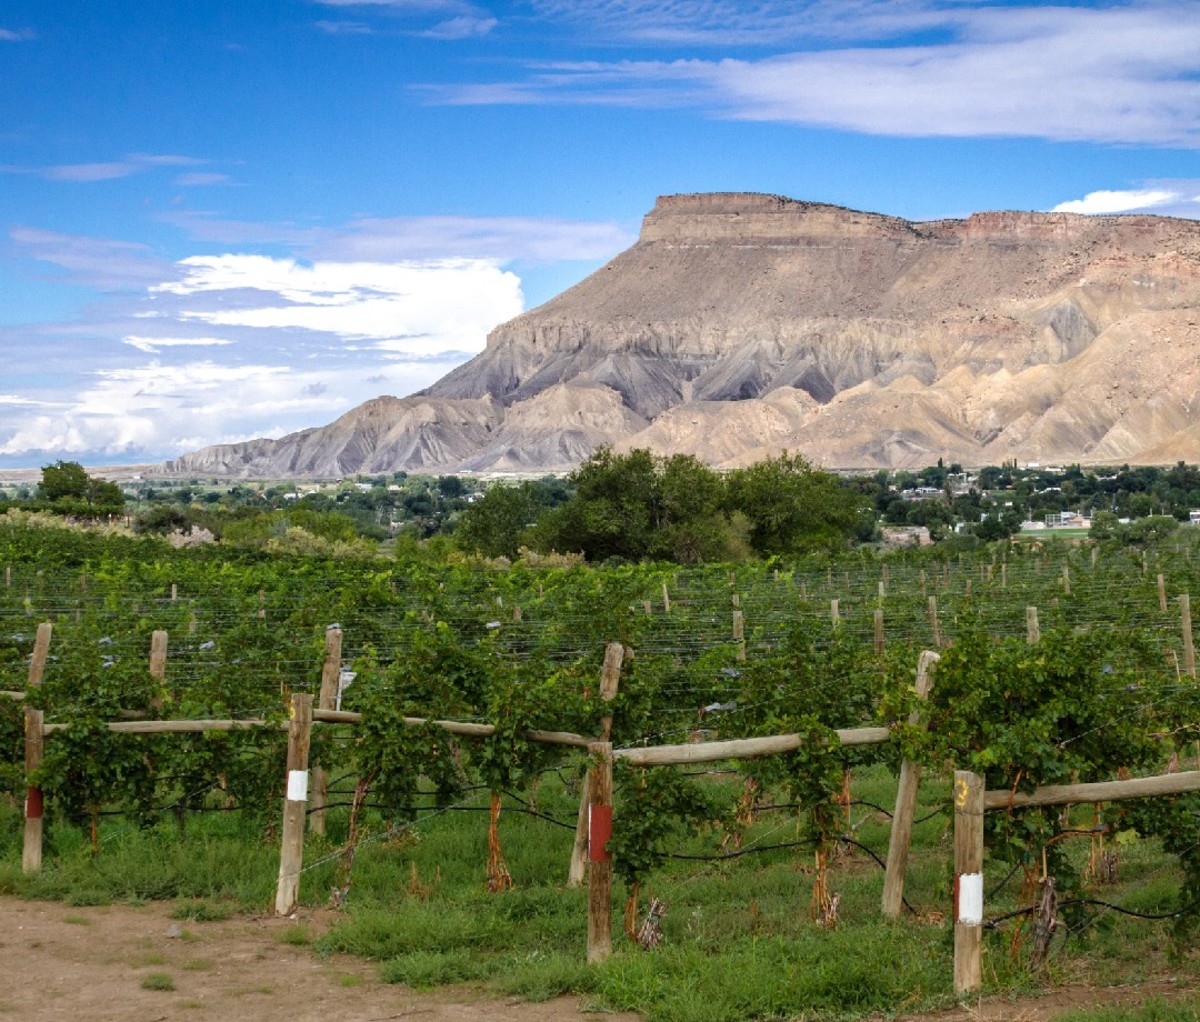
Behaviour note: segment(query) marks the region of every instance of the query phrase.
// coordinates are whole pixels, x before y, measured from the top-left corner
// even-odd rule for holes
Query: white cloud
[[[227,174],[211,172],[194,172],[180,175],[173,180],[176,185],[187,187],[222,185],[232,183],[232,178]]]
[[[165,348],[200,346],[227,346],[234,343],[228,339],[208,338],[181,338],[159,337],[127,336],[122,339],[123,343],[149,354],[158,354]]]
[[[602,102],[654,106],[689,104],[732,118],[786,122],[882,135],[968,137],[1037,137],[1061,140],[1200,146],[1200,24],[1193,5],[1169,0],[1095,8],[913,3],[893,5],[894,22],[867,18],[878,45],[794,51],[761,59],[702,59],[530,65],[522,81],[428,89],[430,95],[452,103]],[[724,9],[728,4],[677,3],[669,4],[680,24]],[[627,7],[631,25],[652,17],[648,3],[635,2],[612,9],[613,18]],[[911,31],[917,26],[943,34],[946,41],[921,42]],[[766,4],[768,18],[785,16],[781,4]],[[750,25],[756,10],[744,11],[739,24]],[[595,0],[585,8],[597,12]]]
[[[35,38],[35,34],[31,29],[16,30],[0,27],[0,41],[13,42],[27,41]]]
[[[340,20],[336,21],[330,20],[319,20],[313,24],[321,31],[330,35],[370,35],[373,31],[369,25],[359,22]]]
[[[1086,214],[1113,214],[1163,206],[1180,198],[1178,193],[1161,190],[1135,190],[1123,191],[1101,190],[1088,193],[1083,199],[1066,201],[1053,207],[1053,212],[1068,212]]]
[[[29,227],[18,226],[11,229],[8,234],[21,254],[66,270],[69,279],[75,282],[102,288],[138,288],[161,281],[172,274],[172,265],[156,257],[149,246],[137,243],[70,235]]]
[[[488,17],[459,16],[439,23],[420,34],[428,38],[448,40],[457,40],[480,37],[489,34],[498,24],[497,19]]]
[[[264,436],[277,436],[329,420],[348,409],[385,391],[407,393],[428,385],[447,371],[448,365],[403,364],[391,367],[382,379],[365,380],[359,369],[318,367],[306,370],[282,364],[223,366],[210,361],[171,366],[155,363],[94,374],[93,381],[55,414],[21,416],[0,446],[0,456],[16,457],[48,450],[76,456],[162,459],[214,443],[233,443]]]
[[[124,178],[156,168],[162,167],[194,165],[204,162],[190,157],[173,155],[131,154],[122,160],[116,161],[55,165],[36,171],[42,176],[53,181],[76,183],[86,183]]]
[[[1097,215],[1135,213],[1147,213],[1194,218],[1200,217],[1200,182],[1174,182],[1156,187],[1122,190],[1099,190],[1088,193],[1081,199],[1068,200],[1055,205],[1051,211]]]
[[[573,221],[555,218],[425,216],[421,217],[365,218],[353,222],[347,229],[327,235],[312,247],[326,258],[348,260],[434,259],[456,256],[507,262],[517,261],[595,260],[610,258],[635,242],[636,235],[610,222]]]
[[[390,350],[425,356],[443,351],[481,351],[488,331],[496,324],[518,314],[524,305],[518,278],[489,261],[464,259],[405,263],[319,262],[307,267],[294,261],[260,256],[227,255],[216,257],[194,257],[183,261],[184,278],[151,289],[181,296],[240,291],[240,307],[229,308],[215,301],[207,308],[182,312],[183,319],[216,325],[274,329],[300,328],[356,340],[388,341]]]

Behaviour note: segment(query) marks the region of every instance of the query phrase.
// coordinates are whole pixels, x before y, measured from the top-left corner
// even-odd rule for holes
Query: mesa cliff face
[[[186,474],[327,475],[405,469],[448,471],[569,469],[600,444],[690,453],[715,466],[741,465],[786,448],[830,468],[912,467],[943,459],[971,465],[1003,462],[1200,462],[1200,223],[1172,218],[1002,212],[924,223],[765,195],[723,193],[662,197],[645,219],[638,243],[581,283],[491,332],[486,350],[414,398],[372,400],[328,426],[272,441],[207,449],[166,464],[167,470]]]

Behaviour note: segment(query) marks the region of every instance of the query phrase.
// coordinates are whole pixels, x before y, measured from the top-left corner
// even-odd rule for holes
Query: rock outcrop
[[[1174,218],[1001,212],[923,223],[767,195],[723,193],[662,197],[645,219],[638,243],[579,284],[491,332],[486,350],[417,396],[372,400],[330,425],[280,439],[206,449],[164,466],[175,473],[254,476],[339,475],[360,471],[562,471],[602,444],[690,453],[717,467],[744,464],[785,448],[833,468],[913,467],[944,459],[971,465],[1019,462],[1152,463],[1200,459],[1200,223]]]

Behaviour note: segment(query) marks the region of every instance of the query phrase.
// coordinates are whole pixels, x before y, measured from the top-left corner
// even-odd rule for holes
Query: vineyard
[[[1092,948],[1153,946],[1182,969],[1200,900],[1200,801],[1185,781],[1200,752],[1200,723],[1189,593],[1200,591],[1198,548],[1188,529],[1148,548],[1050,543],[721,567],[452,563],[271,557],[0,523],[0,850],[0,890],[73,897],[182,898],[201,914],[228,900],[262,909],[331,903],[346,911],[327,946],[380,958],[396,980],[417,984],[501,977],[525,997],[576,989],[655,1018],[753,1018],[808,1011],[888,1011],[952,996],[953,875],[979,872],[952,865],[956,770],[978,774],[982,794],[984,989],[1006,990],[1072,976]],[[1022,806],[1039,789],[1176,774],[1186,777],[1167,796]],[[888,911],[884,869],[903,857],[891,835],[909,776],[912,858]],[[42,801],[45,856],[22,872],[23,807]],[[40,758],[28,759],[27,721],[37,719]]]

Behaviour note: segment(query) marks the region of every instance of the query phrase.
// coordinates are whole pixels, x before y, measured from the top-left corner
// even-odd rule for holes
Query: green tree
[[[843,546],[855,531],[867,502],[864,497],[841,485],[835,475],[813,468],[802,455],[785,452],[730,473],[727,479],[726,509],[744,514],[750,524],[750,543],[756,552],[763,555],[794,553]]]
[[[120,510],[124,505],[124,494],[116,483],[90,476],[80,463],[61,461],[42,467],[42,478],[38,488],[38,497],[63,507],[114,510]]]
[[[516,558],[519,547],[523,544],[526,531],[537,515],[538,509],[534,487],[528,482],[515,487],[501,483],[492,483],[480,498],[464,510],[453,536],[455,545],[466,552],[477,552],[487,557],[499,557]]]

